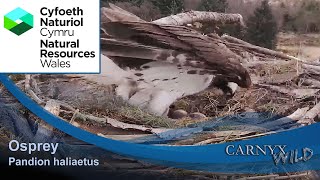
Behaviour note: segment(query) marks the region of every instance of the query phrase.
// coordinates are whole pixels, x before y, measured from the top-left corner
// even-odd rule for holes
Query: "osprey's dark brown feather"
[[[119,64],[119,61],[123,61],[126,59],[125,65],[132,68],[136,67],[136,63],[131,61],[133,60],[129,58],[133,58],[136,60],[140,59],[143,62],[159,60],[160,61],[165,61],[169,58],[172,57],[172,62],[176,61],[178,65],[178,58],[173,58],[179,55],[184,57],[189,60],[193,61],[197,60],[195,55],[191,53],[185,52],[187,53],[182,53],[181,51],[152,46],[144,45],[135,42],[123,40],[120,41],[118,40],[107,38],[101,38],[101,44],[102,54],[106,55],[106,56],[110,57]],[[124,61],[120,63],[124,66]]]
[[[102,39],[102,48],[105,49],[107,55],[114,57],[123,57],[145,59],[145,60],[164,61],[182,66],[187,66],[204,69],[197,74],[205,73],[217,75],[222,78],[227,82],[234,82],[243,87],[249,87],[251,84],[251,80],[248,72],[240,63],[238,57],[227,48],[224,44],[213,41],[211,37],[205,36],[194,30],[183,26],[160,25],[144,22],[109,22],[101,24],[104,31],[114,38],[114,40],[106,39]]]

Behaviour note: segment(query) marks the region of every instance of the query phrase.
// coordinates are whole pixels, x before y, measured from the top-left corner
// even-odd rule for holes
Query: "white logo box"
[[[0,56],[0,73],[100,73],[100,0],[40,0],[0,0],[0,25],[0,47],[1,51]],[[33,28],[24,33],[19,36],[12,32],[4,28],[4,16],[18,7],[33,15],[34,23]],[[57,18],[59,20],[80,20],[78,21],[69,21],[69,25],[80,24],[84,26],[50,26],[56,22],[52,22]],[[68,44],[69,48],[52,47],[56,45],[60,45],[56,41],[64,44]],[[67,57],[60,57],[66,54],[61,51],[70,53],[77,56]],[[88,52],[90,57],[81,58],[82,52]],[[49,38],[49,33],[55,33],[56,36]],[[41,49],[48,52],[41,55]],[[49,17],[50,11],[55,16]],[[41,18],[45,18],[44,19],[41,27]],[[48,24],[45,24],[46,18],[48,18]],[[59,56],[49,56],[56,53]],[[76,12],[83,12],[82,16]],[[21,23],[21,20],[17,20],[16,23]],[[66,15],[59,15],[64,13]],[[63,43],[68,41],[70,43]],[[50,23],[50,20],[54,20]]]

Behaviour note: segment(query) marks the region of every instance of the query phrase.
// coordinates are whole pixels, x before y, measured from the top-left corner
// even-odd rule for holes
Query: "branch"
[[[319,103],[316,105],[310,110],[305,114],[304,118],[302,118],[302,119],[298,121],[298,123],[303,124],[310,124],[315,123],[314,118],[318,115],[320,114],[320,103]]]
[[[313,61],[302,61],[303,63],[304,64],[316,66],[320,66],[320,61],[316,60],[311,60]]]
[[[276,51],[261,47],[253,45],[249,43],[231,36],[224,34],[221,38],[229,43],[234,43],[232,44],[226,44],[228,48],[235,47],[243,49],[243,51],[247,51],[251,52],[253,51],[259,54],[272,56],[274,58],[278,58],[286,60],[297,60],[297,58],[290,56],[287,55],[281,52]]]
[[[115,5],[111,3],[109,3],[109,7],[102,7],[101,10],[101,23],[119,21],[124,21],[141,22],[146,22],[137,16]]]
[[[37,96],[33,90],[32,91],[31,84],[31,75],[25,75],[25,91],[30,95],[32,99],[36,101],[37,103],[41,105],[44,104],[45,104],[45,102]]]
[[[299,99],[300,98],[304,98],[312,96],[316,95],[314,94],[320,91],[320,89],[290,89],[286,87],[282,87],[278,86],[263,84],[259,84],[259,86],[270,89],[271,90],[292,96]]]
[[[305,83],[311,86],[311,87],[318,88],[320,89],[320,81],[319,81],[312,79],[304,79],[304,83]]]
[[[134,140],[140,138],[144,138],[150,136],[149,134],[145,134],[131,135],[105,135],[101,133],[96,134],[99,136],[101,136],[107,138],[113,139],[116,140],[127,141]]]
[[[161,128],[155,128],[147,127],[139,125],[124,123],[114,119],[110,118],[104,118],[96,117],[92,115],[87,115],[80,113],[75,112],[74,116],[81,119],[86,120],[87,120],[101,124],[109,124],[113,127],[122,129],[126,130],[127,129],[132,129],[141,131],[146,132],[150,132],[154,134],[157,134],[165,132],[171,129]]]
[[[59,116],[60,112],[60,104],[58,103],[54,100],[50,100],[45,104],[47,105],[43,108],[45,109],[53,114],[53,115],[58,116]]]
[[[313,65],[303,64],[302,63],[302,68],[308,73],[319,75],[320,75],[320,66]]]
[[[182,13],[175,15],[173,15],[166,17],[153,21],[153,23],[159,24],[162,25],[179,25],[179,26],[188,24],[192,24],[196,22],[204,23],[225,24],[238,24],[242,27],[245,27],[245,24],[243,18],[240,14],[231,14],[212,12],[193,11],[189,11],[189,12]]]

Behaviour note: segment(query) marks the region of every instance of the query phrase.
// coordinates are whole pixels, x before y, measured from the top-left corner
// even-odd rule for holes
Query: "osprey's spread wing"
[[[150,61],[160,61],[176,65],[178,69],[182,69],[186,67],[193,67],[186,74],[203,75],[212,75],[216,81],[233,82],[242,87],[249,87],[252,83],[248,72],[240,63],[238,57],[231,52],[225,45],[210,37],[204,35],[192,29],[183,26],[161,25],[145,22],[119,22],[107,22],[102,24],[103,32],[107,33],[109,37],[105,38],[102,34],[101,44],[103,53],[120,64],[126,66],[137,66],[142,65]]]
[[[252,83],[249,75],[245,68],[240,64],[240,59],[227,48],[223,43],[216,39],[204,35],[192,29],[182,26],[160,25],[143,21],[138,17],[116,6],[110,4],[110,8],[102,8],[101,38],[102,64],[101,74],[97,75],[86,75],[90,80],[105,84],[116,84],[116,94],[133,105],[138,106],[152,113],[159,115],[167,115],[169,110],[169,106],[178,99],[186,96],[198,93],[206,89],[210,86],[230,87],[234,93],[236,87],[235,82],[242,87],[249,87]]]

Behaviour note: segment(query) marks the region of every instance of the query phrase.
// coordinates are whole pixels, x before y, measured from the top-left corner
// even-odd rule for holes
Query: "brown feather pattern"
[[[102,28],[115,40],[113,41],[102,38],[101,42],[102,48],[106,53],[108,55],[114,57],[130,57],[134,58],[157,61],[167,61],[178,65],[187,66],[204,69],[206,73],[211,74],[218,75],[227,82],[234,82],[243,87],[249,87],[251,84],[251,80],[247,71],[240,63],[238,57],[222,44],[214,41],[210,37],[203,35],[192,29],[183,26],[161,25],[145,22],[109,22],[105,23],[102,23]],[[191,63],[194,62],[201,62],[199,63]]]

